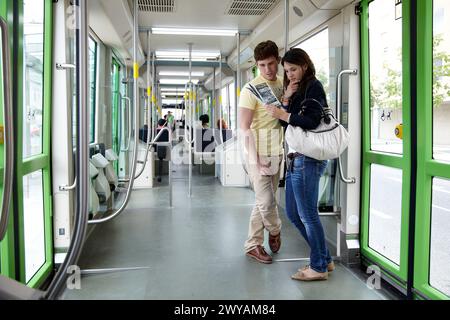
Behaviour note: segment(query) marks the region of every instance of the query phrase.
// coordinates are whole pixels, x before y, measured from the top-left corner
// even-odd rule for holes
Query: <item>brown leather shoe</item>
[[[266,252],[263,246],[258,246],[246,253],[246,255],[262,263],[267,264],[271,264],[272,262],[272,257],[266,253]]]
[[[269,233],[269,246],[271,250],[273,253],[277,253],[279,250],[281,246],[281,232],[279,232],[278,235],[276,235],[274,236]]]

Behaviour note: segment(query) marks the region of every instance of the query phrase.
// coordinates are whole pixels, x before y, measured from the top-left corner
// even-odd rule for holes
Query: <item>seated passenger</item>
[[[201,122],[201,127],[205,129],[209,128],[209,116],[208,114],[204,114],[200,116],[199,119]]]
[[[217,122],[217,128],[220,129],[220,128],[223,129],[228,129],[228,126],[225,120],[223,119],[218,119]]]
[[[162,181],[161,176],[163,167],[162,166],[162,161],[166,158],[167,152],[167,146],[156,145],[156,149],[157,155],[159,161],[158,166],[159,174],[157,177],[157,181],[160,182]],[[168,142],[169,140],[169,133],[166,129],[158,138],[155,142]],[[166,122],[163,118],[158,121],[157,134],[165,127],[166,127]]]
[[[162,119],[159,119],[157,125],[158,123],[157,128],[157,129],[161,129],[165,127],[166,125],[166,120]]]

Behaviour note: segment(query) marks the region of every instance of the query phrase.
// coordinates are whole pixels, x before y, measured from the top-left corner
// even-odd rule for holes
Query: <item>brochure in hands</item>
[[[270,87],[267,83],[264,82],[257,85],[253,85],[249,83],[248,88],[263,104],[274,105],[278,107],[281,107],[282,105]]]

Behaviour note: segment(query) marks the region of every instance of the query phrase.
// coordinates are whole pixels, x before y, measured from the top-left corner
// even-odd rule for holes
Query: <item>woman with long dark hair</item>
[[[310,264],[298,270],[291,278],[298,280],[307,281],[316,280],[326,280],[329,272],[334,271],[334,264],[327,248],[323,229],[318,212],[318,201],[319,181],[327,165],[327,161],[321,161],[306,156],[288,146],[286,184],[286,212],[289,219],[296,227],[308,243],[311,249],[310,256]],[[318,127],[324,114],[324,108],[328,108],[322,83],[316,78],[314,65],[307,53],[299,48],[294,48],[286,52],[281,62],[284,68],[284,94],[282,100],[283,108],[278,108],[274,106],[266,106],[267,112],[275,118],[280,119],[284,127],[288,125],[298,126],[306,130],[312,130]]]

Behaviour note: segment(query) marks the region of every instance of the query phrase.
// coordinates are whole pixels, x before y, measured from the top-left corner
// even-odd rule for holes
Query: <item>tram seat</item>
[[[147,143],[148,130],[148,126],[146,125],[143,126],[143,127],[139,129],[139,140],[143,141],[143,142]]]
[[[91,161],[90,160],[89,165],[90,182],[89,197],[89,213],[93,215],[94,215],[98,212],[99,208],[99,199],[94,187],[93,180],[95,180],[99,173],[99,172],[95,166],[93,165]]]
[[[118,160],[119,158],[115,152],[111,149],[109,149],[105,151],[105,157],[109,162],[109,163],[105,168],[105,175],[109,183],[111,191],[113,191],[117,188],[118,184],[118,178],[115,171],[113,166],[113,162]]]
[[[220,136],[220,129],[208,129],[200,128],[196,130],[196,134],[194,142],[195,147],[193,152],[200,153],[214,153],[216,146],[222,143]],[[232,130],[226,129],[222,129],[222,138],[224,142],[232,138],[233,134]]]
[[[109,183],[104,173],[104,169],[109,165],[109,161],[101,154],[97,152],[91,159],[92,164],[96,167],[99,173],[94,183],[95,190],[99,197],[101,203],[107,202],[111,195]]]
[[[89,155],[91,159],[95,154],[99,153],[105,156],[105,144],[101,143],[97,144],[94,144],[90,145],[89,150]]]
[[[197,130],[196,128],[196,133],[194,143],[195,149],[194,147],[194,152],[199,153],[210,153],[214,152],[216,144],[215,139],[215,134],[214,129],[210,129],[198,128]]]
[[[156,145],[156,149],[158,160],[158,172],[157,181],[160,182],[162,181],[161,176],[163,168],[163,160],[166,158],[167,154],[167,146],[162,146]],[[169,133],[166,129],[161,135],[155,142],[169,142]],[[158,129],[156,133],[157,134],[159,133],[160,129]]]
[[[194,164],[200,164],[200,173],[202,173],[209,168],[209,171],[215,171],[215,166],[211,166],[215,164],[215,148],[222,143],[223,138],[223,143],[232,138],[233,134],[232,130],[224,129],[211,129],[197,128],[194,143]],[[220,134],[222,134],[222,139],[221,138]]]
[[[222,129],[222,138],[224,143],[233,137],[233,131],[229,129]],[[217,142],[217,145],[220,145],[222,141],[220,139],[220,129],[215,129],[215,138]]]

